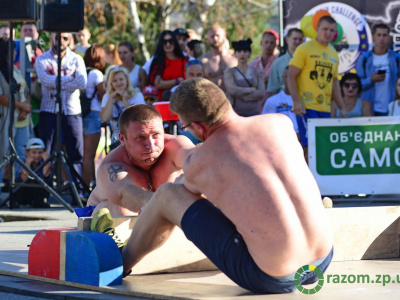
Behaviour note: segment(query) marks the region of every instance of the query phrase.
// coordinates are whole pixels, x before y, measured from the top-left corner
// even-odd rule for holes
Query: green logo
[[[317,267],[313,265],[304,265],[304,266],[298,269],[295,275],[294,280],[295,285],[298,290],[302,293],[311,295],[316,293],[321,290],[322,287],[324,283],[324,277],[322,271]],[[300,280],[302,274],[309,271],[313,271],[317,275],[319,279],[317,285],[313,288],[309,289],[305,288],[301,285]]]

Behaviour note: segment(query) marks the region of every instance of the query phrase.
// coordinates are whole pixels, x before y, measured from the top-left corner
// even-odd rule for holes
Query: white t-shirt
[[[374,111],[382,113],[387,113],[389,101],[391,101],[390,96],[390,92],[388,88],[390,85],[390,78],[389,57],[389,52],[383,55],[377,55],[373,54],[373,64],[375,71],[382,70],[386,70],[385,80],[381,82],[376,82],[375,85]]]
[[[387,115],[392,116],[400,116],[400,108],[399,104],[400,100],[396,100],[392,102],[389,105],[389,114]]]
[[[262,114],[273,113],[280,113],[285,115],[289,117],[291,120],[293,124],[294,129],[297,134],[298,132],[299,134],[297,121],[295,113],[292,112],[293,101],[291,96],[287,94],[283,91],[282,91],[277,94],[268,98],[264,105],[262,112]]]
[[[139,89],[140,91],[141,87],[141,84],[139,78],[139,71],[141,67],[139,65],[135,64],[135,66],[131,72],[130,71],[129,76],[132,87],[135,87]]]
[[[118,123],[118,119],[121,114],[125,109],[125,108],[124,104],[120,101],[116,101],[118,102],[114,102],[112,113],[112,117],[110,121],[110,127],[112,134],[111,141],[114,142],[119,140],[118,134],[119,132]],[[143,94],[138,91],[137,91],[135,95],[130,99],[128,101],[130,105],[141,104],[146,104],[144,99]],[[103,97],[101,106],[102,108],[106,106],[109,100],[109,96],[107,92]]]
[[[104,77],[100,70],[94,69],[92,69],[88,75],[86,88],[85,89],[86,95],[88,98],[92,97],[96,86],[104,81]],[[100,101],[98,98],[98,93],[96,93],[95,97],[92,99],[91,104],[91,111],[93,111],[100,112],[101,108],[100,107]]]

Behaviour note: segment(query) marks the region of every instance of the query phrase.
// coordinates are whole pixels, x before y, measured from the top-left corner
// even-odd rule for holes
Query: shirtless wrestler
[[[305,264],[313,264],[324,272],[330,263],[333,253],[333,241],[332,232],[323,207],[318,187],[306,163],[290,119],[280,114],[259,115],[245,118],[234,113],[225,95],[216,85],[205,79],[188,79],[180,85],[171,98],[171,109],[180,116],[183,127],[187,128],[205,143],[186,156],[183,166],[184,174],[183,184],[166,183],[157,190],[142,212],[122,253],[125,274],[148,253],[162,245],[176,225],[181,227],[186,236],[213,261],[218,268],[241,287],[257,293],[286,293],[296,290],[293,278],[296,271]],[[303,285],[319,280],[314,272],[303,273],[299,280]]]
[[[119,124],[121,145],[107,155],[100,165],[97,172],[97,185],[89,197],[88,204],[96,206],[94,213],[105,207],[109,209],[112,216],[125,215],[132,215],[132,212],[139,212],[149,199],[155,190],[162,184],[166,182],[173,182],[182,172],[182,163],[187,151],[195,146],[185,136],[175,136],[164,134],[162,119],[160,115],[153,107],[146,105],[135,105],[128,108],[120,115]]]
[[[237,60],[235,56],[233,51],[229,49],[225,46],[226,36],[225,28],[224,30],[220,25],[215,24],[208,30],[207,35],[207,40],[211,48],[208,52],[201,57],[201,60],[204,66],[204,71],[205,77],[216,84],[225,92],[226,90],[223,80],[224,72],[227,68],[231,68],[237,66]]]

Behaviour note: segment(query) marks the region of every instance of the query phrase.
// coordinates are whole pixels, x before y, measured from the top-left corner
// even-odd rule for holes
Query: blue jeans
[[[289,293],[296,290],[294,280],[284,280],[273,277],[262,271],[256,264],[250,254],[242,237],[238,232],[235,226],[222,212],[209,201],[204,199],[200,199],[190,206],[182,218],[181,223],[181,227],[187,238],[195,244],[221,271],[237,284],[242,287],[255,293]],[[300,281],[303,284],[310,284],[319,280],[314,272],[309,272],[301,276]],[[333,255],[333,249],[325,260],[318,265],[323,273],[329,265]]]
[[[91,112],[84,118],[83,119],[83,135],[89,135],[94,134],[101,133],[101,124],[100,113],[98,112]]]

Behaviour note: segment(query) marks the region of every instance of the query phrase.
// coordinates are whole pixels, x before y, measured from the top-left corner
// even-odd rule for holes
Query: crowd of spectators
[[[336,32],[336,21],[330,17],[322,17],[318,24],[316,38],[306,42],[302,30],[290,27],[285,37],[285,51],[278,51],[279,35],[273,30],[263,31],[260,37],[261,53],[256,53],[255,58],[249,62],[252,52],[250,39],[228,42],[224,27],[214,23],[205,33],[204,42],[198,33],[191,29],[179,28],[161,31],[153,56],[142,66],[136,62],[134,43],[125,40],[117,44],[98,45],[86,26],[74,36],[70,33],[61,33],[61,46],[58,50],[58,34],[50,34],[51,48],[47,49],[34,48],[31,56],[32,64],[36,70],[27,84],[18,71],[19,63],[17,59],[13,78],[8,77],[8,51],[6,39],[11,36],[8,26],[0,26],[0,72],[1,156],[5,155],[8,149],[7,122],[7,111],[10,81],[16,81],[19,87],[16,96],[15,146],[20,157],[26,159],[25,147],[29,139],[36,136],[43,141],[45,153],[51,153],[54,148],[57,113],[54,96],[56,89],[57,65],[57,51],[61,53],[62,138],[68,158],[87,185],[95,186],[95,157],[100,138],[102,122],[110,126],[112,147],[118,146],[118,118],[125,108],[134,104],[149,104],[166,99],[187,78],[204,77],[218,85],[226,94],[234,110],[241,116],[250,116],[267,113],[283,113],[290,118],[303,146],[307,148],[306,129],[307,118],[351,117],[400,115],[400,55],[388,48],[390,28],[384,24],[377,24],[372,29],[374,47],[359,58],[355,72],[344,74],[340,81],[338,71],[339,60],[337,52],[330,44]],[[20,38],[38,39],[38,33],[34,24],[25,23],[21,28]],[[37,100],[40,105],[39,119],[31,123],[31,94],[33,103]],[[90,102],[90,112],[82,115],[80,96],[82,92]],[[41,87],[39,97],[35,92],[39,83]],[[195,137],[181,130],[195,142]],[[9,172],[4,170],[6,180]],[[20,50],[16,45],[17,57]],[[3,174],[0,170],[0,180]]]

